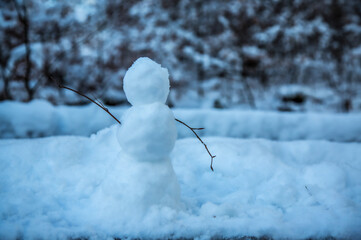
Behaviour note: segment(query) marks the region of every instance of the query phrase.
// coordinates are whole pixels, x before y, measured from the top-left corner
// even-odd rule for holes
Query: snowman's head
[[[138,105],[149,104],[157,102],[165,103],[169,93],[170,86],[168,76],[169,78],[168,70],[150,59],[146,57],[138,58],[128,70],[125,75],[123,83],[123,87],[128,100],[133,106]]]

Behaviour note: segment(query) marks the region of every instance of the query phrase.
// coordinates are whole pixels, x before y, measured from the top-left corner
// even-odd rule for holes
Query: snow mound
[[[83,237],[104,239],[109,237],[130,238],[207,238],[216,237],[269,236],[275,238],[303,239],[311,237],[320,238],[329,236],[356,239],[361,235],[361,143],[336,143],[321,141],[274,142],[266,140],[245,140],[225,138],[204,138],[210,149],[217,157],[214,163],[215,172],[209,171],[210,160],[202,145],[195,138],[178,140],[171,156],[175,174],[163,170],[164,164],[130,161],[119,146],[117,139],[117,125],[86,138],[82,137],[56,137],[27,140],[0,140],[0,239],[59,239]],[[174,201],[179,194],[174,178],[177,178],[180,185],[180,202]],[[157,186],[149,190],[150,185]]]
[[[165,105],[161,103],[152,103],[154,104],[141,105],[137,105],[130,108],[124,115],[122,119],[122,124],[119,129],[118,139],[120,145],[125,153],[141,161],[158,161],[162,160],[168,156],[174,147],[177,136],[176,122],[172,111]]]
[[[168,76],[169,78],[168,70],[145,56],[136,60],[126,73],[124,79],[124,83],[123,87],[127,98],[129,102],[133,105],[146,104],[157,102],[165,103],[167,99],[169,92],[170,86]]]

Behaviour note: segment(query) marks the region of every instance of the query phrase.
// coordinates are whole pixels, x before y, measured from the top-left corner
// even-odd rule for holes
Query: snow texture
[[[215,173],[209,170],[210,159],[201,144],[195,138],[178,140],[171,157],[181,192],[180,203],[173,201],[179,193],[177,186],[164,180],[175,177],[168,170],[164,171],[164,164],[130,161],[119,146],[117,138],[118,126],[113,126],[87,138],[83,137],[55,137],[27,140],[0,140],[0,239],[57,239],[84,237],[104,239],[109,237],[148,238],[239,237],[246,236],[300,239],[311,237],[330,237],[358,239],[361,235],[361,143],[335,143],[324,141],[308,141],[276,142],[258,139],[248,140],[225,138],[204,138],[205,142],[217,157],[214,163]],[[166,189],[167,195],[162,195],[149,185],[157,185],[159,190]]]
[[[174,115],[170,109],[164,104],[157,102],[156,103],[136,106],[131,107],[128,111],[126,111],[122,120],[122,124],[119,130],[118,139],[121,147],[127,154],[141,161],[161,161],[167,158],[173,148],[177,138],[177,132]]]
[[[126,73],[124,79],[124,85],[123,87],[127,98],[129,102],[133,105],[147,104],[157,102],[165,103],[167,99],[169,92],[169,78],[168,70],[145,56],[136,60]]]
[[[200,109],[173,109],[175,117],[194,127],[205,127],[204,131],[199,131],[200,136],[215,136],[245,138],[263,138],[277,140],[300,140],[304,139],[321,140],[321,139],[342,142],[361,141],[361,113],[344,114],[326,113],[290,113],[263,111],[228,110]],[[0,138],[20,138],[62,135],[70,135],[89,136],[104,128],[117,123],[111,117],[98,107],[93,104],[82,106],[54,106],[44,101],[37,100],[29,103],[6,101],[0,103]],[[181,124],[177,124],[178,138],[193,137],[191,132]],[[125,111],[124,107],[109,107],[110,111],[120,120]]]

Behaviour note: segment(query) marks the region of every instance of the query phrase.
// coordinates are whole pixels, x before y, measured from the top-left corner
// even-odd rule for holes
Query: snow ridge
[[[194,127],[205,127],[204,131],[198,132],[202,136],[214,136],[244,138],[263,138],[275,140],[327,140],[339,142],[350,142],[354,141],[361,142],[361,114],[357,113],[347,114],[321,113],[285,113],[264,111],[228,110],[202,109],[173,109],[175,117]],[[88,136],[102,129],[115,124],[114,120],[99,108],[93,104],[82,106],[54,106],[45,101],[37,100],[27,104],[18,102],[6,101],[0,103],[0,138],[17,138],[38,137],[60,135],[71,135]],[[192,137],[192,133],[182,125],[177,125],[179,138]],[[120,107],[109,107],[110,111],[120,120],[126,108]]]

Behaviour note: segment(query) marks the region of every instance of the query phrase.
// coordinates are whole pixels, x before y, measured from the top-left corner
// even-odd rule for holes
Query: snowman
[[[118,128],[117,136],[121,149],[120,158],[124,167],[120,173],[124,183],[127,194],[126,198],[130,204],[136,204],[140,213],[144,213],[151,207],[155,205],[165,206],[173,208],[178,208],[180,201],[180,194],[179,185],[175,175],[169,155],[174,147],[177,136],[177,132],[175,124],[175,118],[172,112],[165,103],[168,96],[170,87],[168,70],[145,56],[135,61],[125,74],[123,86],[126,96],[132,107],[125,112],[122,119],[122,125]]]

